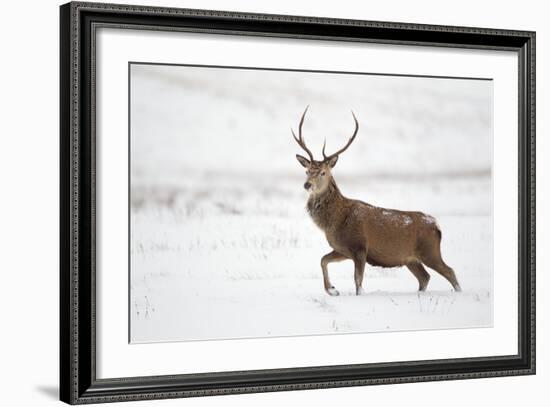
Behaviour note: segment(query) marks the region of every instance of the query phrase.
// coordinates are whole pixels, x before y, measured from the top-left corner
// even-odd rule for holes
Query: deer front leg
[[[364,292],[362,285],[363,278],[367,255],[366,256],[366,251],[360,251],[355,254],[353,259],[355,268],[354,275],[355,284],[356,288],[356,295],[362,295]]]
[[[321,266],[323,274],[323,279],[325,291],[331,296],[335,296],[339,295],[339,293],[330,282],[328,271],[328,264],[332,262],[336,262],[341,261],[346,259],[346,257],[335,251],[332,251],[322,257],[321,262]]]

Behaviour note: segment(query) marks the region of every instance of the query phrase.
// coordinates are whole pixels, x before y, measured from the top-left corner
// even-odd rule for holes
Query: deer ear
[[[339,156],[338,155],[333,157],[328,160],[328,165],[332,168],[336,165]]]
[[[310,166],[311,162],[307,159],[304,157],[300,155],[296,154],[296,157],[299,162],[303,167],[307,168]]]

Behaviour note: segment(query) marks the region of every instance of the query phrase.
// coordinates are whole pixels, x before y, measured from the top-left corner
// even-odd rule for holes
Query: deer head
[[[334,153],[327,156],[325,152],[326,140],[323,145],[322,151],[323,157],[323,161],[316,161],[308,147],[306,145],[302,133],[302,128],[305,116],[309,107],[308,105],[302,115],[299,125],[297,138],[292,128],[291,130],[293,137],[298,144],[307,154],[309,159],[297,154],[296,157],[298,161],[306,170],[306,174],[307,178],[304,187],[308,192],[317,194],[323,192],[330,183],[332,177],[331,170],[335,166],[339,156],[342,153],[349,147],[356,137],[359,127],[358,122],[352,110],[352,114],[355,122],[355,129],[353,134],[344,147]]]

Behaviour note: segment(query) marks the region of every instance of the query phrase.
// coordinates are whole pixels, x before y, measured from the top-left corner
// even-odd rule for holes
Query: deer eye
[[[321,171],[321,176],[326,176],[324,175],[326,174],[324,170],[322,173]]]

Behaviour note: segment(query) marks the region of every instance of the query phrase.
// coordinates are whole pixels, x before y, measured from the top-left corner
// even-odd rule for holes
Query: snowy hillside
[[[166,341],[492,326],[492,85],[490,81],[400,77],[133,65],[131,95],[131,270],[130,294],[132,342]],[[353,265],[350,261],[329,265],[331,280],[342,295],[331,298],[323,291],[320,258],[331,249],[305,212],[304,171],[294,157],[300,150],[290,136],[290,126],[296,129],[302,110],[311,104],[304,126],[304,136],[318,158],[325,137],[329,152],[341,146],[353,131],[352,108],[361,123],[359,133],[352,147],[341,156],[333,174],[345,196],[361,199],[374,205],[429,213],[437,218],[443,232],[442,251],[445,261],[455,270],[464,292],[455,294],[446,280],[429,269],[432,278],[427,293],[417,293],[417,281],[406,268],[384,269],[366,266],[363,297],[354,296]]]

